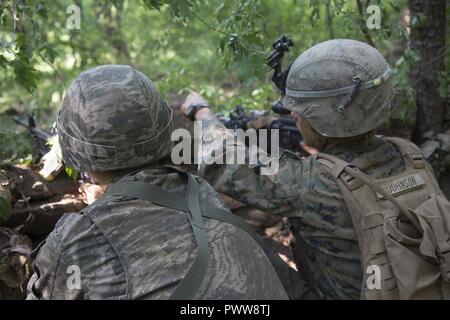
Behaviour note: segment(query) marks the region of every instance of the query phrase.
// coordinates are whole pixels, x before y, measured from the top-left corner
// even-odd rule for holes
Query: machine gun
[[[55,132],[49,133],[41,129],[37,126],[33,115],[28,113],[26,121],[18,117],[14,117],[14,121],[18,124],[27,128],[32,136],[37,150],[39,154],[41,163],[43,163],[43,166],[39,173],[42,177],[48,181],[53,181],[59,173],[63,170],[64,166],[60,152],[59,146],[50,148],[48,144],[50,138],[51,138],[56,134]]]
[[[267,142],[267,150],[271,150],[270,142],[271,140],[270,133],[270,129],[278,129],[280,139],[279,144],[280,148],[291,151],[302,156],[307,156],[306,152],[300,147],[300,142],[302,141],[302,137],[295,124],[295,122],[292,118],[281,112],[286,112],[286,109],[282,108],[277,102],[272,105],[272,111],[279,114],[277,117],[271,116],[269,110],[252,110],[247,114],[241,104],[237,106],[230,112],[229,117],[219,116],[219,120],[229,129],[253,129],[257,130],[262,129],[268,129]]]
[[[280,136],[280,148],[294,152],[302,156],[308,155],[300,146],[300,142],[302,141],[302,137],[295,124],[295,121],[289,116],[290,111],[283,107],[280,99],[272,104],[271,108],[274,113],[279,115],[275,117],[270,115],[268,110],[251,110],[249,114],[246,114],[242,105],[236,106],[230,113],[228,117],[218,116],[222,123],[229,129],[248,129],[252,128],[256,129],[278,129]],[[274,72],[272,77],[272,81],[284,96],[286,84],[286,80],[290,67],[283,71],[282,68],[282,62],[285,52],[288,52],[290,47],[294,45],[293,41],[284,34],[272,44],[273,51],[266,59],[268,65]],[[268,141],[267,145],[270,151],[270,130],[269,130]]]

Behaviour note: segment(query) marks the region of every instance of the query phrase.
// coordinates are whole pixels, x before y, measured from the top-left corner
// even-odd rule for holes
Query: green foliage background
[[[0,4],[0,114],[13,110],[35,112],[39,122],[48,126],[55,119],[55,112],[60,106],[64,91],[81,71],[99,64],[118,63],[132,65],[145,73],[155,82],[169,101],[191,89],[195,89],[210,99],[216,110],[227,110],[242,102],[246,108],[267,108],[278,96],[270,81],[264,61],[271,49],[270,45],[280,34],[286,34],[293,38],[295,45],[285,60],[287,64],[311,45],[333,38],[350,38],[373,42],[387,58],[394,70],[395,81],[403,93],[402,102],[405,119],[413,105],[412,93],[408,83],[408,71],[418,57],[407,50],[407,35],[401,23],[401,14],[407,4],[407,0],[356,0],[141,0],[112,0],[108,1],[72,0],[41,1],[37,0],[2,0]],[[15,150],[17,158],[25,157],[28,152],[23,146],[26,138],[20,136],[9,118],[0,117],[0,159],[11,156],[11,149]],[[382,29],[363,32],[366,17],[365,8],[370,4],[378,4],[382,10]],[[67,8],[75,4],[81,8],[81,30],[69,30],[65,25],[71,14]],[[18,145],[11,148],[10,139],[17,141]],[[363,7],[362,15],[358,8],[358,2]]]

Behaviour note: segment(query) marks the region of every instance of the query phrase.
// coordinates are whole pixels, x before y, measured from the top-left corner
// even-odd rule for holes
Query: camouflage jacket
[[[80,213],[67,214],[61,218],[41,249],[34,263],[35,272],[28,285],[28,299],[167,299],[186,274],[194,260],[197,246],[191,226],[185,212],[158,206],[150,202],[122,196],[108,196],[107,198],[92,204]],[[195,299],[287,299],[286,294],[278,277],[268,258],[258,244],[245,232],[229,224],[205,218],[205,226],[207,231],[210,250],[208,269]],[[147,182],[184,197],[186,182],[179,174],[166,168],[153,168],[143,170],[122,178]],[[217,193],[202,179],[200,183],[200,204],[225,208]]]
[[[295,237],[294,256],[299,270],[310,270],[305,276],[310,279],[309,284],[319,297],[329,299],[360,299],[362,272],[356,232],[353,226],[350,214],[335,180],[323,165],[317,162],[313,155],[303,160],[288,153],[281,154],[279,161],[279,171],[272,175],[259,175],[257,167],[246,164],[212,164],[211,158],[218,157],[218,150],[223,149],[222,139],[226,139],[227,133],[224,126],[216,119],[210,118],[202,122],[202,155],[199,159],[210,159],[199,165],[199,173],[218,191],[249,205],[266,212],[288,217]],[[357,144],[341,145],[325,151],[355,165],[369,175],[377,179],[386,177],[404,171],[404,164],[401,155],[391,143],[375,136]]]

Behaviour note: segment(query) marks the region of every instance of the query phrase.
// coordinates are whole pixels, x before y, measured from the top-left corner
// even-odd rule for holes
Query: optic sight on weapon
[[[269,67],[275,71],[272,77],[272,80],[275,84],[282,92],[284,94],[285,90],[286,82],[287,75],[290,69],[288,68],[282,72],[282,60],[284,53],[289,51],[289,47],[293,47],[294,43],[291,39],[284,35],[283,35],[272,44],[272,47],[274,50],[267,58],[266,60]]]

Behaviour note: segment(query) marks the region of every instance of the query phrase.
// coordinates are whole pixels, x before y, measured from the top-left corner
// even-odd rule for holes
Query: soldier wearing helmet
[[[121,65],[104,65],[82,72],[69,88],[57,120],[57,128],[64,161],[69,166],[89,173],[94,180],[107,187],[105,195],[79,213],[66,214],[61,218],[41,249],[34,263],[34,273],[28,285],[28,299],[286,299],[287,295],[265,251],[238,220],[226,221],[230,215],[217,194],[204,180],[160,163],[171,149],[172,110],[164,101],[150,79],[132,67]],[[213,220],[208,214],[216,214]]]
[[[286,83],[286,92],[282,102],[284,107],[306,119],[311,126],[321,137],[330,138],[347,138],[360,136],[372,131],[387,121],[389,116],[390,103],[394,95],[394,90],[390,76],[390,69],[384,58],[375,48],[360,42],[352,40],[332,40],[321,43],[306,51],[296,59],[290,69]]]
[[[283,106],[290,110],[303,137],[308,151],[331,154],[352,164],[375,179],[385,178],[402,172],[405,168],[403,158],[395,146],[384,138],[374,135],[374,130],[387,121],[394,92],[388,63],[376,49],[362,42],[351,40],[330,40],[316,45],[300,55],[291,67],[287,78]],[[233,164],[201,164],[200,173],[218,191],[266,212],[288,217],[295,239],[293,246],[294,256],[304,282],[304,296],[329,299],[360,299],[363,274],[360,251],[352,219],[336,180],[326,167],[319,162],[316,155],[302,159],[285,152],[279,159],[279,171],[273,175],[260,175],[252,166]],[[203,136],[229,135],[223,126],[207,108],[189,108],[190,105],[198,106],[207,104],[200,95],[193,93],[186,101],[183,107],[187,115],[198,120],[202,120]],[[209,157],[208,150],[215,150],[220,146],[214,146],[216,139],[203,139],[203,157]]]

